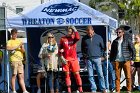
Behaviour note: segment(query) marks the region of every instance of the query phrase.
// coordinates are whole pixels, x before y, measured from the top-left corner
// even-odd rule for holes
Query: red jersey
[[[63,55],[65,59],[69,60],[73,60],[77,59],[77,54],[76,50],[77,52],[76,48],[76,44],[78,40],[79,42],[80,36],[78,32],[73,32],[76,34],[74,35],[73,35],[70,37],[65,36],[60,39],[60,49],[64,49],[64,51],[62,55]]]

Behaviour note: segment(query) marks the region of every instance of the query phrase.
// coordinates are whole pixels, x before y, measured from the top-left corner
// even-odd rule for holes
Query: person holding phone
[[[11,30],[11,39],[7,41],[7,50],[9,51],[10,55],[10,61],[12,72],[11,85],[12,89],[12,93],[17,93],[15,87],[16,76],[18,75],[19,79],[19,82],[22,89],[23,93],[29,93],[26,89],[24,79],[24,69],[22,61],[23,61],[23,54],[25,51],[23,42],[17,38],[17,32],[18,34],[17,28],[16,30],[15,28]]]

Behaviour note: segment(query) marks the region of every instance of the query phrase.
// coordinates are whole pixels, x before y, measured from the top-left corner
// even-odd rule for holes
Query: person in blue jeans
[[[48,81],[50,92],[50,93],[54,93],[55,92],[51,90],[56,89],[55,93],[58,93],[59,89],[58,91],[59,87],[59,84],[58,71],[48,71],[47,73],[48,77]]]
[[[115,72],[112,65],[110,61],[108,59],[108,69],[107,66],[107,61],[104,61],[103,64],[103,72],[105,80],[105,84],[106,88],[107,91],[111,90],[113,93],[113,91],[115,88]],[[107,74],[108,72],[108,76]],[[107,70],[108,70],[108,71],[107,72]]]
[[[58,46],[54,35],[52,34],[54,33],[49,33],[51,32],[47,33],[46,39],[46,43],[45,41],[40,49],[38,57],[39,57],[42,65],[41,69],[43,70],[45,69],[47,73],[48,83],[49,88],[50,92],[48,93],[55,93],[53,92],[57,93],[59,92],[59,88],[58,75]],[[38,89],[37,93],[41,93],[40,84],[40,77],[42,76],[38,75],[37,76],[37,83]]]
[[[105,54],[108,59],[108,61],[105,57],[105,61],[104,59],[102,65],[103,67],[103,72],[105,80],[105,84],[107,92],[109,92],[110,89],[112,93],[113,92],[115,88],[115,69],[114,71],[113,66],[109,59],[110,52],[111,46],[111,41],[108,41],[107,43],[108,47],[107,45],[108,49],[109,50],[105,50],[109,52],[107,53],[105,53]],[[107,56],[108,53],[108,58]]]
[[[95,83],[94,72],[93,66],[95,66],[98,77],[99,82],[99,86],[100,90],[104,93],[106,93],[105,83],[102,69],[101,56],[102,58],[102,52],[104,49],[104,45],[103,40],[101,36],[96,34],[94,31],[93,27],[91,26],[87,26],[86,31],[87,35],[86,35],[82,38],[81,47],[82,53],[87,65],[87,68],[89,77],[89,81],[91,85],[91,89],[92,93],[96,93],[97,87]]]

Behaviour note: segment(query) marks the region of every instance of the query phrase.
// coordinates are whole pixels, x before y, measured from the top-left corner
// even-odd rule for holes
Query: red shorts
[[[73,60],[71,61],[67,61],[67,62],[66,66],[65,64],[62,64],[63,70],[63,71],[68,72],[72,71],[70,72],[76,72],[80,70],[79,61],[77,60]]]

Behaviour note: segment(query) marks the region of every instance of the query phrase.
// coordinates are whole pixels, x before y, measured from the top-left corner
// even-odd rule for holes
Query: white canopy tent
[[[114,29],[116,29],[118,26],[118,22],[117,20],[106,15],[86,5],[81,3],[76,0],[52,0],[40,5],[34,9],[30,11],[25,11],[21,13],[15,17],[7,18],[6,21],[6,29],[15,27],[18,28],[35,27],[52,27],[67,26],[71,25],[78,26],[97,25],[101,25],[106,26],[106,32],[108,32],[108,27]],[[108,33],[106,33],[106,42],[108,39]]]
[[[17,16],[12,18],[8,18],[6,21],[6,27],[46,27],[61,26],[76,25],[74,26],[91,25],[107,25],[114,29],[117,28],[118,24],[118,22],[117,20],[106,15],[86,5],[81,3],[76,0],[52,0],[40,5],[34,9],[28,12],[26,11],[21,13]]]

